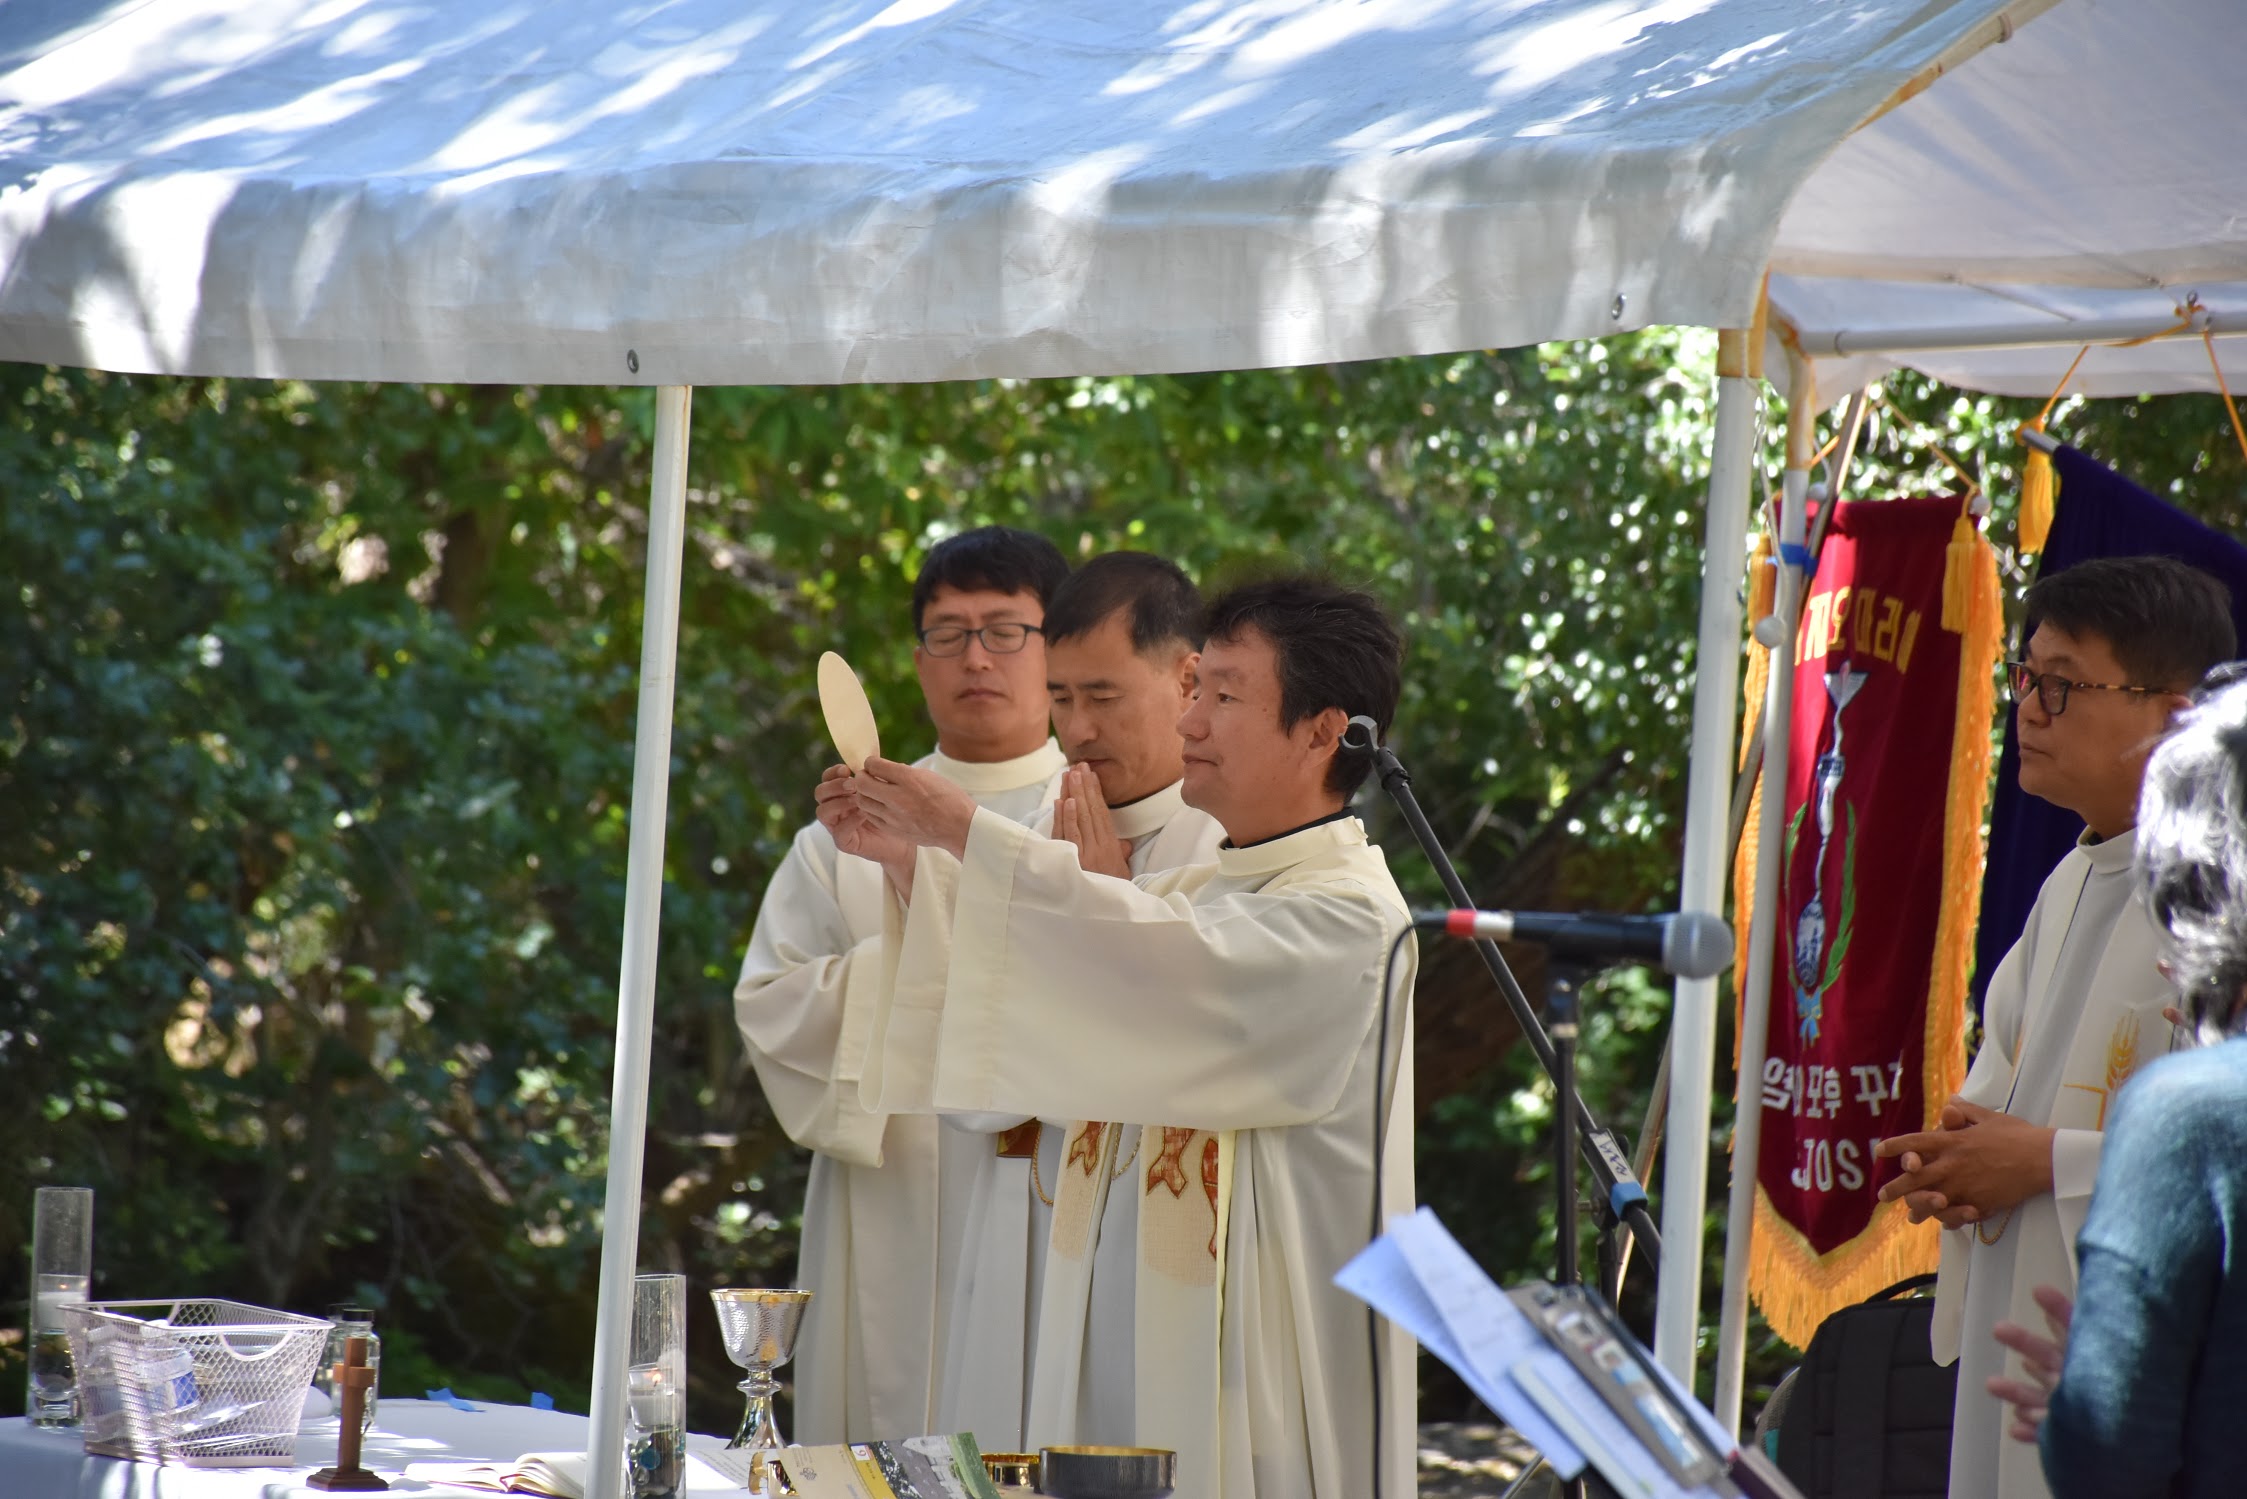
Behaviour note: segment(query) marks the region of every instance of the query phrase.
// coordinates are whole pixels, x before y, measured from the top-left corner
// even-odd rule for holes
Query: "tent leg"
[[[1732,1154],[1713,1412],[1728,1431],[1739,1432],[1742,1411],[1748,1280],[1760,1146],[1760,1078],[1767,1047],[1768,1001],[1775,956],[1784,818],[1776,813],[1781,799],[1768,797],[1758,831],[1756,873],[1745,977],[1735,991],[1755,1001],[1741,1006],[1736,1083],[1738,1101]],[[1777,555],[1774,615],[1757,630],[1757,639],[1773,652],[1763,715],[1763,785],[1784,789],[1790,769],[1794,678],[1792,650],[1803,572]],[[1807,532],[1805,505],[1813,446],[1811,424],[1816,405],[1808,364],[1797,356],[1791,359],[1786,460],[1777,536],[1782,545],[1802,546]]]
[[[1739,329],[1719,333],[1716,424],[1709,487],[1683,854],[1679,900],[1681,910],[1721,912],[1724,908],[1727,831],[1741,651],[1743,577],[1755,392],[1747,373],[1747,334]],[[1671,1033],[1673,1084],[1667,1117],[1655,1347],[1656,1358],[1689,1388],[1693,1386],[1706,1203],[1717,986],[1712,978],[1676,982]]]
[[[590,1417],[587,1499],[621,1499],[625,1416],[625,1381],[637,1256],[670,759],[683,544],[685,475],[691,423],[691,387],[666,385],[657,391],[657,409],[626,893]]]

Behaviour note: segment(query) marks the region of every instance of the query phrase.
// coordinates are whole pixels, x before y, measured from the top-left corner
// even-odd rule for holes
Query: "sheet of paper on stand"
[[[1717,1477],[1735,1446],[1718,1421],[1645,1354],[1604,1301],[1588,1288],[1532,1282],[1506,1293],[1540,1329],[1551,1345],[1534,1357],[1556,1350],[1581,1378],[1597,1389],[1633,1435],[1680,1481],[1693,1486]]]
[[[1547,1345],[1514,1366],[1515,1382],[1572,1436],[1621,1499],[1713,1499],[1738,1493],[1731,1485],[1722,1482],[1688,1487],[1674,1479],[1558,1350]],[[1719,1451],[1730,1452],[1728,1443]]]
[[[1740,1492],[1725,1476],[1689,1485],[1673,1475],[1534,1320],[1487,1276],[1426,1207],[1391,1219],[1385,1233],[1337,1274],[1335,1283],[1406,1329],[1462,1376],[1481,1399],[1538,1451],[1562,1478],[1575,1477],[1589,1461],[1626,1499],[1722,1499]],[[1735,1446],[1712,1417],[1646,1358],[1631,1360],[1634,1372],[1664,1379],[1719,1464],[1735,1457]]]
[[[1493,1358],[1470,1357],[1438,1302],[1418,1277],[1398,1242],[1398,1228],[1424,1218],[1446,1239],[1450,1238],[1425,1207],[1413,1216],[1392,1219],[1389,1233],[1376,1240],[1337,1273],[1335,1283],[1405,1329],[1427,1349],[1456,1371],[1484,1403],[1544,1456],[1548,1465],[1564,1479],[1576,1477],[1585,1465],[1583,1456],[1507,1373],[1537,1338],[1534,1327],[1491,1286],[1489,1292],[1517,1322],[1523,1337]]]

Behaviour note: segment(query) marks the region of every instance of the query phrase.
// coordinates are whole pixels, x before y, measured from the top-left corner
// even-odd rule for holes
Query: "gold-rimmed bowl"
[[[1088,1445],[1040,1448],[1039,1492],[1054,1499],[1166,1499],[1175,1487],[1176,1454],[1172,1450],[1141,1447]]]

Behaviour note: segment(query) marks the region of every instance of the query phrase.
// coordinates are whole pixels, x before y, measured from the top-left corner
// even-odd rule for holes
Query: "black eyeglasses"
[[[986,651],[995,654],[1013,654],[1023,651],[1031,634],[1043,634],[1042,627],[1023,623],[1003,622],[972,629],[955,626],[943,626],[919,631],[919,640],[930,656],[951,657],[963,654],[971,637],[980,641]]]
[[[2025,700],[2033,689],[2044,712],[2055,718],[2064,713],[2070,692],[2078,690],[2111,691],[2140,696],[2164,696],[2168,689],[2118,684],[2090,683],[2070,680],[2051,673],[2036,673],[2026,662],[2011,661],[2005,664],[2010,689],[2015,702]]]

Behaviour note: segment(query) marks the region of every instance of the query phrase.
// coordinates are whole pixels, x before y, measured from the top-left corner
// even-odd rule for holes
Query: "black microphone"
[[[1655,964],[1682,978],[1708,978],[1723,973],[1733,962],[1734,934],[1727,921],[1705,912],[1687,912],[1665,915],[1630,915],[1596,912],[1520,912],[1457,910],[1415,913],[1415,926],[1442,930],[1455,937],[1530,942],[1545,946],[1557,957],[1582,960],[1635,960]]]

